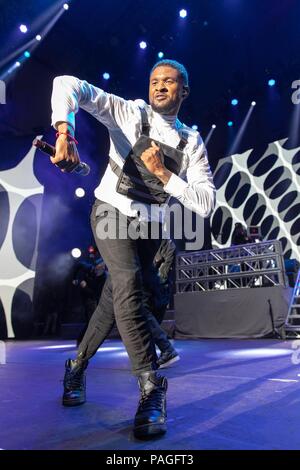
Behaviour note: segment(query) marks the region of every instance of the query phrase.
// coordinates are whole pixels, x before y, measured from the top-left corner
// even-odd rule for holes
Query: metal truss
[[[297,277],[292,296],[289,307],[288,315],[286,321],[285,328],[288,336],[292,338],[294,333],[299,338],[300,330],[300,269],[299,269]]]
[[[210,291],[214,290],[259,287],[278,285],[286,286],[286,280],[281,242],[278,240],[234,246],[222,249],[179,253],[176,258],[176,293],[199,291]]]

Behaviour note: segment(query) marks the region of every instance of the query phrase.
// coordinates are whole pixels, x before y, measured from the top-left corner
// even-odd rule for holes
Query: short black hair
[[[168,66],[173,68],[177,70],[179,73],[182,79],[183,83],[184,86],[188,86],[188,81],[189,83],[188,77],[188,73],[184,65],[180,63],[175,60],[165,59],[163,59],[155,63],[151,70],[150,75],[151,75],[154,70],[158,67],[163,66]]]

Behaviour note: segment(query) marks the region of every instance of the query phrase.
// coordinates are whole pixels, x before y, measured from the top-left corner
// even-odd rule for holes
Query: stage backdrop
[[[300,147],[290,148],[286,145],[288,139],[283,139],[269,144],[264,151],[253,149],[220,159],[214,174],[214,179],[217,190],[217,204],[212,219],[212,229],[213,247],[225,247],[230,246],[231,236],[235,222],[242,222],[245,226],[256,225],[261,226],[261,233],[264,240],[279,239],[282,243],[284,257],[300,259]]]
[[[88,218],[94,198],[93,192],[106,168],[109,142],[107,130],[81,109],[76,118],[76,133],[81,158],[92,167],[86,179],[63,174],[37,152],[29,170],[18,172],[24,158],[30,151],[32,138],[42,134],[49,143],[55,143],[55,131],[50,129],[52,80],[58,75],[73,75],[127,99],[148,98],[149,73],[160,52],[185,64],[190,74],[191,95],[180,110],[180,119],[189,126],[196,125],[205,141],[215,123],[215,129],[207,145],[209,160],[215,175],[217,190],[217,206],[211,221],[214,246],[228,246],[234,222],[261,225],[263,238],[281,238],[286,258],[299,257],[299,113],[300,105],[293,102],[293,83],[300,79],[299,29],[300,3],[295,1],[269,0],[252,0],[248,2],[220,2],[217,9],[212,1],[191,2],[193,6],[184,22],[177,13],[182,6],[179,1],[158,0],[160,16],[151,2],[127,0],[108,2],[85,1],[72,3],[69,10],[53,23],[53,2],[45,0],[42,13],[39,2],[31,0],[12,0],[4,2],[0,18],[0,79],[5,79],[5,104],[0,104],[0,263],[0,336],[22,338],[32,336],[34,322],[44,322],[50,294],[58,295],[62,322],[69,321],[67,299],[68,278],[72,269],[71,250],[76,247],[84,249],[93,241]],[[29,37],[19,33],[16,20],[26,22],[29,27]],[[44,20],[48,31],[38,43],[34,38]],[[244,121],[253,99],[257,103],[245,128]],[[84,188],[86,197],[79,199],[74,196],[77,187]],[[137,45],[144,38],[149,46],[143,51]],[[276,86],[268,87],[268,79],[276,79]],[[284,139],[288,136],[297,140],[293,145]],[[230,105],[233,98],[240,100],[237,107]],[[110,80],[104,80],[103,72],[109,72]],[[33,312],[31,301],[33,280],[34,285]],[[30,54],[22,54],[28,46]],[[230,119],[234,126],[226,126]],[[12,65],[15,72],[8,73]]]
[[[27,337],[31,335],[33,320],[33,310],[32,306],[34,282],[41,214],[41,207],[43,187],[34,174],[33,165],[35,149],[30,147],[28,152],[17,165],[7,170],[0,171],[0,211],[1,215],[0,236],[0,327],[1,337]]]

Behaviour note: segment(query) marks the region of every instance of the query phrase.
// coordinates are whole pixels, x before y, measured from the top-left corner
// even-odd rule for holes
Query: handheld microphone
[[[70,165],[70,162],[65,161],[61,161],[55,165],[62,169],[67,168],[67,172],[71,172],[70,173],[74,172],[77,174],[84,176],[88,175],[90,171],[90,169],[89,165],[83,162],[77,163]],[[44,141],[37,139],[33,139],[35,140],[31,143],[44,153],[52,157],[55,156],[56,151],[55,147],[51,145]]]

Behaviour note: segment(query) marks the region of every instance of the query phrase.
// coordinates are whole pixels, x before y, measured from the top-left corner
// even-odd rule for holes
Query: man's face
[[[158,66],[152,73],[150,77],[149,92],[149,102],[154,111],[160,114],[169,115],[174,115],[178,113],[182,101],[187,94],[184,90],[182,79],[179,72],[175,69],[169,66]]]

